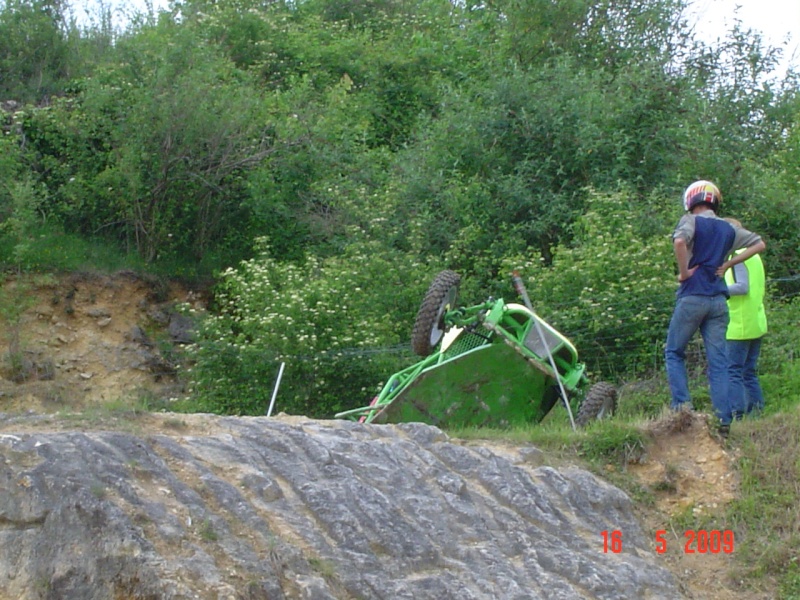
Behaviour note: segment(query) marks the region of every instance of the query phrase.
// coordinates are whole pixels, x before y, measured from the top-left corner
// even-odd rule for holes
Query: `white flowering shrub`
[[[300,264],[278,262],[265,253],[223,273],[216,293],[216,311],[204,320],[198,342],[192,347],[191,389],[194,400],[205,410],[218,413],[265,414],[282,361],[286,365],[273,411],[327,418],[339,411],[365,404],[379,391],[381,382],[399,368],[410,363],[409,338],[414,316],[430,277],[402,253],[394,252],[377,243],[360,242],[349,245],[341,256],[323,259],[310,257]]]
[[[657,368],[663,363],[663,347],[677,284],[671,240],[671,233],[679,217],[669,199],[636,197],[634,192],[621,191],[612,194],[590,193],[585,214],[576,223],[576,236],[572,245],[556,247],[551,265],[546,266],[539,256],[508,258],[503,268],[507,271],[520,269],[535,311],[574,342],[581,359],[594,371],[634,373]]]

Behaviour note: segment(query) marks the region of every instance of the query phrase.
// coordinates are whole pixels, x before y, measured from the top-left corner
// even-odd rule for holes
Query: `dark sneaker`
[[[718,433],[722,438],[726,438],[729,436],[730,430],[730,425],[728,424],[720,424],[718,427]]]

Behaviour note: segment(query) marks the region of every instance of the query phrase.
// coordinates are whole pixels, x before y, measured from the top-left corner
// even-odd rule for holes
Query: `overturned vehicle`
[[[442,427],[502,427],[541,422],[560,399],[568,411],[573,427],[613,415],[617,405],[617,389],[606,381],[591,385],[573,344],[534,312],[520,279],[515,274],[515,285],[525,301],[524,305],[491,298],[482,304],[461,307],[457,303],[460,275],[447,269],[437,274],[430,286],[418,311],[412,334],[412,349],[422,360],[392,375],[369,405],[339,413],[335,417],[374,423],[422,422]]]

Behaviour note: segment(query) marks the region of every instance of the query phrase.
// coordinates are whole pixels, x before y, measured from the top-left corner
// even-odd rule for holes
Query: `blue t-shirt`
[[[673,239],[682,238],[686,240],[689,257],[688,268],[698,267],[692,276],[681,283],[677,293],[678,297],[690,295],[715,296],[722,294],[727,298],[729,296],[727,286],[723,278],[717,276],[716,271],[733,251],[750,246],[761,240],[760,236],[717,217],[712,210],[695,214],[687,214],[682,217],[673,234]]]

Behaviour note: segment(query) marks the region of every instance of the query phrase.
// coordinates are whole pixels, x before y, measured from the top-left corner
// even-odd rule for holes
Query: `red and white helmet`
[[[701,180],[695,182],[688,186],[683,196],[683,203],[686,211],[690,211],[699,204],[707,204],[714,212],[718,212],[722,199],[721,193],[715,184],[705,180]]]

